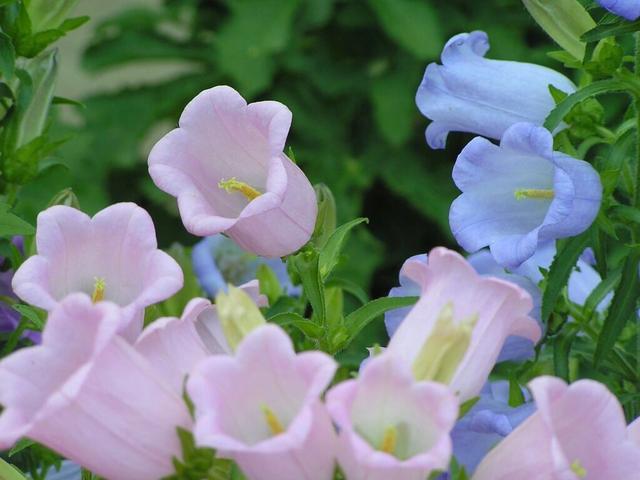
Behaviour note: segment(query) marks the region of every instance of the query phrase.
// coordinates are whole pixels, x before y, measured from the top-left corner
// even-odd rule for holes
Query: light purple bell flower
[[[529,123],[517,123],[507,130],[498,146],[479,136],[466,146],[458,157],[453,170],[453,180],[462,193],[452,204],[449,216],[452,233],[460,245],[470,253],[488,246],[497,262],[506,268],[514,269],[533,256],[540,244],[556,239],[578,235],[587,229],[595,219],[601,204],[602,186],[598,174],[589,163],[553,151],[553,137],[548,130]]]
[[[259,266],[264,264],[273,270],[285,294],[289,296],[299,296],[302,288],[293,285],[288,275],[285,263],[279,258],[269,258],[261,257],[241,249],[233,240],[221,234],[205,237],[193,247],[192,254],[192,264],[196,275],[201,286],[212,299],[220,289],[226,289],[227,284],[242,285],[256,278],[256,272]]]
[[[487,33],[480,31],[458,34],[450,39],[445,46],[441,55],[442,66],[434,62],[427,66],[424,76],[416,95],[416,103],[423,115],[432,120],[426,131],[427,142],[432,149],[444,149],[448,134],[452,131],[475,133],[489,138],[500,139],[505,131],[516,122],[528,122],[541,126],[556,104],[549,91],[549,84],[570,95],[577,87],[565,76],[546,67],[522,62],[491,60],[484,57],[490,47]]]
[[[637,20],[640,16],[640,0],[598,0],[601,6],[614,13],[631,21]]]

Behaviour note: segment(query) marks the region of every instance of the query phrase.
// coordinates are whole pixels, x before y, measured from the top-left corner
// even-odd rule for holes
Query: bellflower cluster
[[[285,105],[274,101],[248,102],[230,86],[216,86],[198,94],[184,109],[177,127],[159,140],[148,155],[149,174],[157,187],[175,197],[184,228],[199,239],[188,254],[171,256],[159,249],[152,217],[136,203],[116,203],[90,216],[71,206],[54,205],[38,214],[34,253],[15,270],[0,275],[0,294],[29,303],[0,313],[0,331],[14,329],[20,312],[46,315],[41,341],[0,351],[0,449],[9,449],[25,437],[64,456],[64,470],[111,480],[245,479],[250,480],[640,480],[640,425],[636,405],[638,372],[629,334],[614,315],[635,316],[638,284],[637,232],[597,215],[603,206],[637,223],[637,213],[622,203],[627,195],[640,198],[640,184],[599,172],[583,158],[592,138],[575,148],[570,142],[585,114],[571,79],[539,65],[484,58],[490,47],[487,34],[479,31],[455,35],[444,47],[440,64],[429,64],[416,97],[419,110],[432,121],[425,131],[430,148],[444,148],[449,132],[480,134],[462,149],[451,174],[461,193],[451,204],[449,219],[453,236],[469,257],[441,246],[407,259],[399,272],[399,284],[385,297],[369,301],[366,292],[336,272],[348,232],[365,220],[359,218],[336,228],[335,202],[327,186],[313,187],[299,166],[284,153],[293,114]],[[367,344],[353,341],[384,314],[389,340],[361,362]],[[614,131],[596,127],[599,144],[614,144],[635,125]],[[627,19],[637,17],[633,2],[600,2]],[[551,19],[557,32],[582,47],[583,37],[562,29],[561,19]],[[602,85],[630,81],[622,70]],[[209,298],[188,288],[197,281]],[[555,104],[560,91],[569,96],[559,108]],[[181,266],[197,277],[185,283]],[[611,46],[609,38],[597,47],[598,55]],[[612,325],[622,331],[610,344]],[[614,354],[600,358],[600,352],[608,347]],[[603,74],[591,64],[590,76]],[[0,478],[7,463],[0,457]],[[615,196],[616,182],[626,184]]]

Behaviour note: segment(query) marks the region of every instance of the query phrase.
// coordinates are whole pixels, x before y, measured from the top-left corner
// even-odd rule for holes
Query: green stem
[[[633,206],[640,207],[640,96],[634,94],[634,103],[636,118],[636,154],[635,189],[634,193]],[[635,37],[636,46],[635,55],[635,71],[636,77],[640,77],[640,32],[636,32]]]

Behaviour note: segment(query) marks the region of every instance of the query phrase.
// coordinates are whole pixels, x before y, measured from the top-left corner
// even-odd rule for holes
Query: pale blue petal
[[[640,0],[598,0],[599,3],[605,8],[612,12],[629,20],[633,21],[640,18]]]

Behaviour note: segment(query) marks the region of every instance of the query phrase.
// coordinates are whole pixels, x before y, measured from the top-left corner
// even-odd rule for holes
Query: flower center
[[[279,435],[285,431],[284,427],[274,412],[267,406],[263,405],[261,408],[267,425],[270,431],[272,436]]]
[[[587,474],[587,470],[582,465],[580,461],[576,459],[571,465],[570,467],[573,473],[574,473],[580,478],[585,478]]]
[[[260,196],[262,192],[244,182],[237,180],[235,176],[227,180],[223,179],[218,183],[218,187],[224,190],[228,193],[233,193],[238,192],[244,195],[247,199],[247,200],[251,201]]]
[[[380,451],[390,454],[390,455],[394,455],[397,447],[398,433],[398,428],[394,425],[386,428],[384,434],[382,441],[379,447]]]
[[[98,277],[94,277],[94,290],[92,294],[92,303],[96,303],[104,300],[104,296],[106,285],[104,278]]]
[[[514,192],[515,197],[517,200],[530,199],[554,199],[554,191],[551,189],[516,189]]]
[[[474,315],[459,322],[454,321],[453,303],[448,303],[443,308],[432,330],[416,357],[412,365],[414,377],[417,381],[424,381],[429,380],[447,384],[451,381],[466,353],[471,341],[472,332],[479,316]]]

